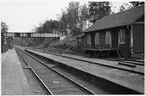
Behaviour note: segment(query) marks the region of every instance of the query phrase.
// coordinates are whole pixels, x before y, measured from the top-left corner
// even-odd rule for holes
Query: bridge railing
[[[7,37],[61,37],[62,35],[62,34],[48,33],[13,33],[7,32],[9,33],[4,33],[4,36]]]

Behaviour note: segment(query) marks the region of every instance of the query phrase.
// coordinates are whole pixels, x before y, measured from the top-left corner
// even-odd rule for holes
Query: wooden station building
[[[91,55],[95,55],[97,56],[100,52],[107,55],[110,51],[117,50],[116,52],[119,52],[120,56],[130,56],[133,54],[140,54],[144,53],[144,6],[139,6],[135,8],[132,8],[128,10],[114,14],[110,15],[104,17],[88,28],[83,31],[83,35],[77,37],[77,46],[78,50],[82,50],[87,53],[90,53]]]

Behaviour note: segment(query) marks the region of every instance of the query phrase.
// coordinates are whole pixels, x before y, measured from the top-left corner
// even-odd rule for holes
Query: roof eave
[[[104,29],[94,30],[88,31],[83,33],[93,32],[96,31],[107,30],[108,28],[108,30],[113,28],[126,26],[129,25],[133,24],[132,23],[128,23],[120,26],[109,27]]]

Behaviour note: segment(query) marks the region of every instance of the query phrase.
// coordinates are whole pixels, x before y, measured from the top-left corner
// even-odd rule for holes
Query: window
[[[125,30],[119,30],[119,44],[124,44],[125,42]]]
[[[111,33],[108,31],[107,30],[105,37],[105,44],[111,44]]]
[[[95,44],[99,44],[99,33],[98,31],[95,35]]]
[[[87,35],[87,44],[91,44],[91,36],[89,35]]]

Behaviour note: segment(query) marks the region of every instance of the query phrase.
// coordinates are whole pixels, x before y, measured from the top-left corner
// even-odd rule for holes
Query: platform
[[[103,65],[106,66],[110,66],[120,69],[124,69],[137,72],[144,73],[144,66],[136,66],[135,68],[124,66],[117,64],[120,62],[118,61],[113,61],[107,60],[96,58],[90,58],[82,56],[75,55],[65,54],[60,54],[62,55],[69,58],[73,58],[77,60],[77,59],[92,63],[94,63],[98,64],[98,63]]]
[[[133,90],[135,90],[141,93],[144,93],[144,75],[141,75],[124,71],[117,69],[114,68],[110,69],[106,68],[108,67],[103,66],[99,67],[101,66],[93,64],[86,62],[81,63],[83,62],[81,61],[75,60],[67,58],[64,58],[59,56],[53,55],[46,53],[38,52],[40,51],[28,50],[42,56],[49,58],[57,62],[59,62],[71,67],[72,67],[85,72],[96,76],[102,78],[106,79],[107,80],[123,86],[124,86]],[[91,60],[90,57],[89,59]],[[99,61],[102,62],[104,61]]]
[[[33,95],[33,93],[32,93],[29,85],[25,76],[19,60],[16,53],[14,49],[10,50],[9,49],[6,53],[2,53],[2,57],[1,62],[2,66],[1,67],[2,72],[1,75],[2,76],[1,79],[1,85],[2,83],[1,87],[2,89],[1,94],[4,95]]]
[[[108,66],[114,68],[126,70],[131,71],[131,72],[134,71],[135,73],[144,74],[144,66],[139,66],[131,67],[127,67],[127,65],[119,64],[119,61],[113,61],[97,58],[90,58],[83,56],[81,56],[69,54],[62,53],[64,54],[60,54],[62,56],[72,59],[74,59],[84,61],[89,63],[100,64],[104,66]],[[49,51],[36,49],[34,50],[46,53],[50,53]],[[50,54],[58,55],[59,56],[59,54],[56,53],[52,53]]]

